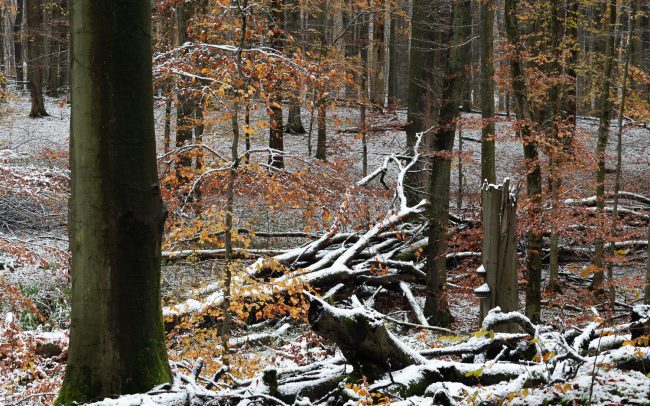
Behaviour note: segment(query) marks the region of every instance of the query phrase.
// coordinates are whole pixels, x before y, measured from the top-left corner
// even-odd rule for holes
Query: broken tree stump
[[[483,219],[483,245],[482,260],[483,264],[479,271],[485,277],[485,284],[475,290],[477,296],[481,298],[480,311],[480,322],[484,319],[489,310],[498,306],[505,312],[516,311],[518,306],[518,283],[516,262],[515,225],[516,195],[510,188],[509,179],[505,178],[503,185],[484,184],[482,189]],[[516,329],[516,325],[508,324],[499,327],[499,331],[511,332]]]

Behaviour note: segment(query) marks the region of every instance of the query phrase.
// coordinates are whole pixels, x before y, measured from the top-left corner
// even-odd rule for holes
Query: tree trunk
[[[23,30],[24,0],[16,0],[16,12],[15,23],[13,28],[14,38],[14,53],[17,85],[19,88],[23,88],[24,77],[23,40]]]
[[[327,160],[326,141],[327,143],[326,126],[327,102],[326,97],[322,97],[318,102],[317,127],[317,143],[315,157],[321,160]]]
[[[300,8],[299,1],[295,0],[288,0],[286,7],[286,28],[287,34],[293,37],[293,41],[288,41],[286,48],[289,56],[294,55],[298,38],[300,34]],[[305,129],[302,122],[300,96],[302,88],[302,83],[299,88],[289,93],[289,102],[288,117],[286,127],[286,132],[292,134],[302,134],[306,133]]]
[[[268,162],[270,166],[279,169],[284,168],[284,133],[282,103],[281,86],[281,81],[279,79],[270,84],[269,95],[269,149],[272,151],[269,155]],[[271,13],[272,17],[269,29],[273,34],[271,36],[271,44],[274,49],[281,53],[283,49],[284,13],[283,4],[282,0],[273,0],[271,3]]]
[[[517,0],[505,0],[504,6],[506,25],[506,34],[509,42],[514,48],[510,60],[512,83],[512,92],[517,118],[520,123],[520,136],[522,140],[524,156],[527,168],[527,194],[530,201],[530,214],[533,219],[538,219],[541,214],[542,177],[538,153],[538,143],[533,132],[531,112],[528,103],[525,73],[522,59],[519,26],[517,19]],[[541,279],[543,236],[539,230],[531,229],[528,233],[526,277],[527,277],[526,304],[526,314],[534,323],[539,322],[541,310]]]
[[[67,41],[66,35],[67,33],[67,21],[65,17],[67,10],[67,0],[63,0],[60,4],[54,4],[52,8],[52,15],[51,30],[52,34],[50,40],[50,60],[47,90],[47,95],[51,97],[58,97],[61,78],[60,73],[60,68],[64,57],[62,52],[63,48],[63,42]]]
[[[323,161],[327,159],[327,153],[326,149],[327,137],[326,131],[327,127],[326,121],[328,97],[326,88],[314,88],[317,113],[317,144],[315,157]],[[320,40],[320,48],[319,65],[327,52],[327,30],[328,0],[322,0],[320,6],[317,22]]]
[[[372,59],[372,66],[370,78],[371,84],[370,101],[378,106],[383,107],[385,102],[385,51],[384,46],[385,18],[385,14],[383,9],[385,5],[384,0],[374,0],[375,6],[373,24]]]
[[[72,9],[73,67],[74,84],[72,102],[71,147],[72,193],[71,199],[70,244],[72,252],[72,316],[69,351],[65,378],[56,403],[66,405],[128,393],[146,392],[156,385],[172,381],[167,359],[160,296],[160,269],[163,211],[156,169],[156,153],[152,105],[151,4],[147,1],[122,3],[74,0]]]
[[[472,39],[472,28],[473,24],[472,17],[472,0],[465,0],[464,7],[465,11],[462,16],[463,37],[465,40],[470,42],[467,46],[463,46],[463,50],[461,58],[463,62],[463,73],[468,83],[465,84],[463,92],[462,109],[463,112],[471,112],[472,108],[471,92],[472,92],[471,84],[472,70],[472,49],[471,45]]]
[[[444,81],[438,129],[435,134],[431,173],[430,194],[430,206],[428,215],[429,225],[429,243],[427,251],[425,270],[426,274],[427,290],[424,312],[431,325],[450,326],[451,320],[446,290],[446,264],[447,234],[449,211],[449,200],[452,152],[456,131],[456,122],[460,114],[460,106],[462,102],[464,84],[463,79],[464,62],[462,57],[465,40],[463,36],[464,31],[462,23],[465,4],[463,0],[455,0],[452,11],[452,19],[451,37],[448,44],[448,64]]]
[[[494,37],[493,33],[494,11],[495,4],[493,0],[485,0],[479,2],[480,14],[480,47],[481,69],[480,84],[481,94],[480,96],[482,119],[481,158],[481,182],[486,181],[491,184],[496,183],[495,153],[494,93],[495,91],[494,80],[494,56],[493,47]]]
[[[43,88],[44,54],[42,50],[45,45],[43,31],[43,12],[41,0],[27,0],[28,44],[27,50],[28,58],[28,71],[29,87],[31,99],[31,108],[30,117],[41,117],[49,115],[45,109],[44,103]]]
[[[402,17],[396,12],[392,12],[390,16],[389,43],[389,64],[388,87],[388,105],[399,107],[400,105],[399,90],[399,70],[398,49],[399,45],[398,41],[399,29],[401,25],[401,21]]]
[[[604,73],[599,92],[599,116],[598,137],[596,151],[597,160],[596,183],[596,194],[597,200],[596,211],[598,215],[604,216],[605,194],[605,173],[606,151],[609,136],[611,115],[611,101],[610,103],[612,81],[613,75],[615,47],[615,36],[614,34],[617,22],[617,0],[610,0],[608,7],[604,6],[606,13],[608,9],[608,25],[606,31]],[[594,290],[600,289],[604,281],[604,264],[605,248],[603,238],[598,238],[595,242],[595,246],[593,264],[598,268],[594,273],[590,288]]]
[[[647,244],[646,254],[648,258],[646,259],[645,278],[645,291],[643,297],[643,303],[650,305],[650,224],[648,224],[648,231],[646,235],[646,239],[648,240],[648,246]]]
[[[408,106],[406,134],[408,154],[414,155],[413,147],[415,146],[417,133],[425,131],[433,124],[431,112],[433,99],[433,92],[430,84],[434,65],[432,45],[435,41],[435,33],[431,23],[436,20],[437,11],[431,1],[425,0],[413,0],[413,13],[411,21],[412,27],[410,50],[410,63],[408,91]],[[421,193],[423,189],[417,171],[412,171],[407,174],[405,181],[406,195],[409,206],[415,205],[422,198]]]
[[[358,49],[361,67],[361,71],[358,76],[359,76],[360,85],[358,99],[360,104],[359,109],[359,126],[361,135],[362,151],[362,174],[365,178],[367,174],[368,165],[367,136],[367,103],[368,99],[367,90],[367,80],[369,75],[368,68],[368,41],[364,40],[359,43]],[[367,39],[369,35],[369,21],[368,17],[364,15],[358,25],[359,38]]]

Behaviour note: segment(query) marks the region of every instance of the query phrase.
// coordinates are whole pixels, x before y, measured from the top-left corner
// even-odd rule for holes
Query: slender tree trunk
[[[24,33],[23,28],[24,20],[23,22],[24,10],[24,0],[16,0],[16,13],[15,22],[13,30],[14,34],[14,52],[16,76],[17,85],[21,88],[23,88],[24,77],[23,42],[24,41],[23,34]]]
[[[268,162],[271,167],[278,168],[284,168],[284,133],[282,103],[281,89],[282,85],[280,80],[271,84],[269,92],[270,97],[269,116],[269,147],[271,151]],[[274,49],[279,52],[283,51],[284,12],[282,0],[273,0],[271,3],[271,10],[272,20],[269,29],[273,34],[271,38],[271,43]]]
[[[625,43],[622,47],[625,54],[623,73],[623,78],[621,88],[621,99],[618,112],[616,153],[617,157],[616,166],[614,188],[614,199],[611,224],[611,235],[615,238],[618,234],[618,217],[619,195],[621,185],[622,167],[623,163],[622,159],[623,147],[622,139],[623,129],[623,123],[626,104],[627,88],[629,76],[629,69],[631,54],[631,37],[633,33],[636,17],[636,9],[633,9],[630,14],[630,22]],[[616,289],[613,276],[613,264],[609,262],[607,268],[609,287],[610,308],[614,310],[616,298]],[[615,250],[613,242],[609,249],[609,255],[613,255]]]
[[[564,115],[561,109],[561,71],[560,58],[562,54],[561,41],[564,30],[564,20],[560,15],[562,4],[556,2],[551,5],[551,21],[550,25],[551,47],[550,51],[551,55],[548,75],[557,81],[550,86],[546,109],[550,112],[551,120],[551,138],[548,149],[549,171],[549,182],[551,194],[551,208],[555,213],[558,209],[560,188],[561,184],[559,171],[563,158],[563,149],[561,144],[560,135],[564,128]],[[549,278],[548,289],[560,291],[559,278],[559,234],[557,228],[552,226],[550,240]]]
[[[327,143],[326,129],[327,99],[323,96],[322,96],[318,103],[317,122],[317,143],[315,155],[316,158],[322,160],[327,160],[326,141]]]
[[[480,97],[482,118],[481,159],[481,182],[486,181],[491,184],[496,183],[495,153],[494,93],[495,91],[494,80],[494,57],[493,47],[494,38],[493,31],[494,13],[495,5],[493,0],[483,0],[479,2],[480,14],[480,47],[481,69],[480,85],[481,93]]]
[[[459,121],[458,130],[458,163],[457,167],[458,173],[458,182],[457,203],[457,207],[458,215],[462,216],[463,201],[464,187],[463,162],[463,146],[462,129],[462,125]],[[465,90],[469,86],[465,86]]]
[[[314,89],[315,97],[317,94],[316,104],[317,110],[317,143],[315,155],[316,159],[327,160],[326,142],[327,143],[326,125],[327,105],[328,101],[327,94],[327,90],[323,88]],[[322,0],[320,6],[317,22],[320,38],[320,49],[319,64],[321,63],[327,51],[327,27],[328,5],[328,0]]]
[[[47,95],[51,97],[58,97],[60,84],[60,71],[61,63],[65,55],[62,54],[62,43],[67,40],[66,37],[67,30],[65,16],[67,12],[67,0],[63,0],[60,4],[54,4],[52,7],[52,15],[51,30],[52,34],[50,40],[50,61],[48,78]]]
[[[362,171],[364,178],[367,174],[368,164],[367,135],[367,104],[368,100],[367,89],[367,79],[369,74],[368,67],[368,46],[367,41],[360,41],[358,49],[361,68],[361,72],[359,73],[360,85],[358,97],[360,105],[359,110],[362,150]],[[358,32],[360,38],[369,38],[369,22],[368,17],[364,15],[359,19],[361,19]]]
[[[4,2],[0,2],[0,74],[6,77],[6,69],[5,62],[6,64],[5,49],[5,34],[6,36],[5,27],[6,13],[7,7]],[[5,87],[4,81],[0,86]]]
[[[28,44],[27,52],[28,54],[28,72],[29,86],[31,98],[31,108],[30,117],[41,117],[49,115],[45,109],[44,102],[43,89],[44,54],[42,51],[45,45],[43,31],[43,12],[41,0],[27,0]]]
[[[232,116],[231,120],[233,133],[233,137],[231,147],[231,159],[232,163],[229,173],[225,219],[226,227],[224,235],[224,246],[226,254],[226,265],[224,283],[224,300],[222,304],[222,309],[224,316],[221,332],[224,349],[227,349],[229,344],[230,322],[230,311],[232,280],[232,258],[233,248],[232,239],[235,186],[239,156],[238,148],[240,136],[239,119],[240,99],[236,98],[234,103]],[[246,45],[246,41],[248,18],[248,14],[245,10],[248,4],[248,0],[243,0],[243,3],[237,2],[238,11],[241,22],[241,32],[236,56],[238,79],[238,84],[244,80],[242,51]],[[249,112],[247,99],[246,115],[248,119]],[[248,138],[248,132],[246,131],[246,135]]]
[[[288,55],[293,55],[297,47],[296,44],[300,34],[300,8],[299,1],[295,0],[288,0],[286,6],[286,28],[287,34],[293,37],[293,41],[288,41],[286,46]],[[286,127],[286,132],[292,134],[303,134],[306,132],[302,122],[300,96],[302,85],[295,91],[291,91],[289,95],[289,105],[287,122]]]
[[[394,11],[390,16],[389,43],[389,64],[388,87],[388,106],[400,106],[399,91],[399,75],[398,46],[399,48],[398,37],[401,16]]]
[[[461,59],[462,59],[464,67],[464,76],[466,81],[470,82],[464,86],[463,94],[462,109],[463,112],[471,112],[472,106],[471,94],[472,90],[471,84],[472,68],[472,46],[471,48],[472,36],[472,0],[465,0],[464,5],[465,12],[463,13],[461,25],[463,30],[463,38],[469,42],[468,46],[463,46]]]
[[[517,19],[517,0],[505,0],[506,35],[510,44],[514,47],[510,60],[512,83],[512,91],[517,118],[520,123],[520,135],[522,139],[524,156],[527,168],[527,194],[530,201],[530,215],[537,220],[541,214],[542,177],[538,151],[538,144],[532,127],[532,119],[527,97],[526,81],[521,52],[521,45],[519,27]],[[528,233],[526,276],[527,280],[526,301],[526,315],[534,322],[540,322],[541,306],[541,277],[543,238],[542,233],[536,229],[530,229]]]
[[[152,103],[151,4],[146,0],[121,3],[85,0],[73,0],[72,17],[74,87],[72,100],[71,147],[72,194],[71,198],[70,243],[72,254],[72,306],[70,342],[64,382],[57,399],[57,404],[69,405],[127,393],[143,393],[158,384],[172,381],[167,359],[160,296],[160,271],[163,211],[156,167],[156,153]],[[114,41],[115,37],[129,40]]]
[[[609,137],[611,114],[611,104],[610,100],[613,74],[615,49],[615,30],[617,22],[617,0],[610,0],[609,5],[604,7],[608,17],[608,25],[606,31],[604,73],[599,92],[600,103],[599,104],[599,116],[598,137],[596,151],[597,158],[596,185],[596,211],[599,216],[604,216],[605,194],[605,175],[606,149]],[[593,263],[598,269],[594,273],[590,289],[597,290],[601,289],[604,279],[604,265],[605,247],[603,238],[598,238],[595,242],[595,247]]]
[[[436,20],[437,11],[431,1],[425,0],[413,0],[413,13],[411,21],[412,27],[410,50],[410,62],[408,93],[408,106],[406,134],[407,150],[413,155],[413,148],[416,142],[417,133],[422,132],[430,128],[433,123],[431,113],[433,98],[431,79],[433,74],[434,64],[432,45],[435,41],[435,34],[431,22]],[[423,186],[420,181],[419,171],[412,171],[407,174],[405,181],[405,192],[409,205],[416,204],[422,197]],[[422,169],[421,164],[418,169]]]
[[[385,14],[383,9],[385,5],[384,0],[374,0],[375,9],[373,23],[373,33],[372,50],[373,54],[372,59],[372,68],[370,77],[371,83],[370,101],[378,106],[383,107],[385,102],[385,51],[384,46]]]
[[[650,305],[650,243],[647,246],[647,257],[645,281],[644,298],[644,304]],[[650,242],[650,224],[649,222],[647,232],[646,239]]]

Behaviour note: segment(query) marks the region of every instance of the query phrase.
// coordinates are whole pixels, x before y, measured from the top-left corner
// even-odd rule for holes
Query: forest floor
[[[28,119],[29,97],[18,97],[0,103],[0,404],[50,404],[61,382],[66,356],[70,284],[67,243],[68,155],[70,107],[60,100],[47,99],[46,105],[50,118]],[[237,329],[230,338],[234,362],[241,370],[230,378],[237,384],[254,386],[250,379],[271,366],[281,374],[318,364],[330,369],[328,373],[340,376],[341,356],[336,346],[314,333],[304,321],[284,318]],[[614,312],[606,312],[596,300],[586,298],[585,259],[563,264],[563,295],[545,292],[541,325],[585,332],[596,316],[588,309],[593,306],[611,323],[624,322],[639,298],[645,258],[643,253],[629,249],[614,267],[615,276],[620,282],[617,299],[623,304]],[[490,389],[512,404],[537,404],[561,400],[585,403],[586,392],[593,392],[594,381],[604,388],[591,401],[595,404],[650,404],[650,377],[603,366],[601,377],[586,376],[586,368],[559,386],[519,387]],[[454,334],[443,334],[398,325],[392,329],[409,347],[417,351],[479,340],[474,334],[478,329],[478,300],[472,291],[482,283],[474,271],[480,264],[478,257],[457,261],[448,270],[450,303]],[[458,160],[452,170],[451,211],[464,219],[477,220],[479,212],[480,131],[475,113],[464,116],[463,205],[457,210]],[[168,306],[189,298],[191,291],[223,277],[224,261],[215,259],[202,261],[169,261],[163,268],[163,301]],[[328,117],[328,149],[333,162],[347,165],[347,177],[338,182],[354,182],[362,177],[361,144],[354,131],[345,133],[338,130],[357,127],[357,111],[342,106]],[[650,187],[650,130],[632,127],[624,132],[623,190],[648,196]],[[197,331],[170,333],[170,356],[174,361],[174,369],[181,375],[200,356],[206,360],[205,372],[212,376],[220,365],[220,351],[205,349],[216,330],[208,325]],[[256,197],[253,204],[241,205],[236,211],[239,225],[269,232],[303,231],[308,224],[298,210],[273,210]],[[515,183],[524,178],[521,144],[512,132],[511,122],[503,118],[497,123],[497,179],[510,178]],[[368,171],[380,166],[387,155],[401,152],[405,145],[404,131],[375,131],[368,135]],[[371,301],[375,308],[396,320],[415,321],[400,294],[388,292]],[[443,388],[459,404],[498,403],[488,391],[471,391],[462,383],[451,383]],[[567,168],[571,173],[564,198],[589,197],[593,188],[590,170]],[[307,155],[306,135],[285,134],[288,171],[296,170]],[[217,121],[207,129],[203,142],[225,152],[229,147],[230,127]],[[283,250],[303,244],[307,240],[293,237],[254,237],[252,248]],[[375,185],[355,198],[372,200],[377,213],[392,208],[392,196]],[[378,402],[381,384],[361,383],[348,386],[353,403],[367,398]],[[459,232],[452,233],[453,251],[480,251],[480,236]],[[371,116],[371,126],[393,126],[406,120],[404,110]],[[594,150],[596,121],[582,118],[578,123],[585,148]],[[259,135],[252,137],[252,148],[266,147],[265,113],[261,110],[254,113],[251,121],[259,124]],[[434,404],[433,397],[423,398],[424,391],[417,395],[391,394],[394,404]],[[163,109],[157,107],[155,115],[158,143],[162,150]],[[582,356],[596,356],[580,368],[599,365],[599,345]],[[424,303],[423,286],[414,284],[412,290],[421,307]],[[643,226],[627,230],[630,239],[643,239]],[[402,371],[390,379],[411,383],[415,378]],[[327,204],[340,203],[342,196],[329,196]],[[607,151],[614,156],[615,141],[613,136]],[[309,110],[304,110],[304,125],[309,128]],[[168,250],[183,248],[170,241]],[[254,257],[242,262],[242,267],[252,264]],[[237,201],[246,201],[248,196],[239,193]],[[327,379],[325,371],[313,379]],[[519,298],[523,309],[524,288]],[[330,193],[340,193],[344,184]],[[614,176],[609,173],[608,188]],[[335,204],[327,210],[336,212]],[[362,297],[363,292],[352,290]]]

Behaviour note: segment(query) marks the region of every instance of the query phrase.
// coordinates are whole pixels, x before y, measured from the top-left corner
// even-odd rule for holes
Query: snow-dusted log
[[[625,199],[638,202],[643,204],[650,205],[650,198],[640,194],[632,193],[623,191],[619,191],[618,195],[620,199]],[[564,202],[565,204],[572,205],[595,206],[597,201],[597,196],[591,196],[586,198],[566,199]],[[614,198],[614,193],[610,193],[606,195],[606,199],[610,199]]]
[[[225,258],[225,249],[211,249],[207,250],[188,250],[166,251],[162,251],[162,258],[166,261],[171,261],[184,260],[190,258],[199,260],[216,259],[221,259]],[[238,258],[247,259],[251,258],[281,255],[287,252],[284,250],[254,249],[240,249],[234,248],[232,254],[234,258]]]
[[[424,314],[422,309],[417,301],[414,296],[406,282],[401,281],[399,284],[400,288],[404,294],[404,295],[412,309],[416,319],[420,324],[426,326],[430,326]]]
[[[241,337],[234,337],[229,340],[229,348],[241,346],[247,344],[268,344],[274,340],[281,339],[284,334],[291,328],[291,324],[285,323],[281,327],[274,331],[270,333],[256,333],[248,335]]]
[[[425,364],[427,360],[404,344],[385,327],[383,320],[362,307],[351,309],[342,309],[334,307],[314,296],[306,294],[310,301],[310,307],[308,315],[309,322],[313,330],[321,336],[335,342],[342,352],[346,359],[353,367],[356,373],[373,379],[379,377],[388,372],[404,368],[410,365],[420,365]]]

